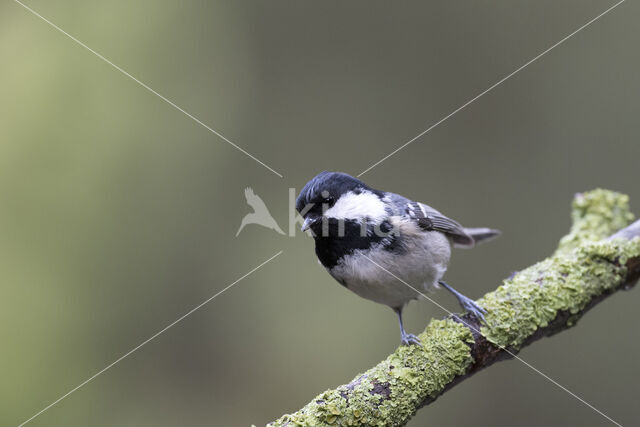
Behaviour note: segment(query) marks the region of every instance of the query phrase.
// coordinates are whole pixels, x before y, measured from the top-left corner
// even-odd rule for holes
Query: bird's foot
[[[473,300],[469,298],[463,296],[458,300],[463,308],[474,316],[479,320],[485,322],[484,314],[486,314],[487,310],[480,306]]]
[[[422,345],[421,341],[416,335],[412,334],[403,334],[401,338],[401,344],[404,345],[408,346],[413,344],[414,345]]]

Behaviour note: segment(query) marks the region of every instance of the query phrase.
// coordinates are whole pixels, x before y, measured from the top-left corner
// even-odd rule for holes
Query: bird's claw
[[[414,345],[422,345],[421,341],[416,335],[412,334],[406,334],[402,336],[401,340],[401,344],[404,345],[408,346],[413,344]]]
[[[484,315],[488,311],[479,305],[474,301],[470,299],[460,299],[460,303],[465,310],[470,313],[478,319],[486,323]]]

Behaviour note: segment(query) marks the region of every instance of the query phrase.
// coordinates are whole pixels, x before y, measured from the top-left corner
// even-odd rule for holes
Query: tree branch
[[[377,365],[346,384],[320,394],[296,413],[284,415],[269,426],[310,426],[329,425],[352,426],[402,426],[422,407],[429,404],[453,386],[496,362],[511,358],[524,347],[543,337],[553,335],[573,326],[591,308],[618,290],[631,288],[640,277],[640,220],[629,226],[633,217],[628,208],[628,196],[604,190],[596,190],[575,196],[572,215],[573,224],[569,234],[561,239],[558,249],[552,256],[504,280],[502,285],[478,301],[488,312],[485,326],[470,316],[450,316],[441,320],[432,320],[420,336],[423,346],[402,346]]]

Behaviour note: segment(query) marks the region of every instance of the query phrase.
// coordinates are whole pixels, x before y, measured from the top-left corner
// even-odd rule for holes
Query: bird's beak
[[[319,220],[319,218],[310,216],[309,216],[305,218],[302,226],[301,229],[303,232],[309,229],[313,224]]]

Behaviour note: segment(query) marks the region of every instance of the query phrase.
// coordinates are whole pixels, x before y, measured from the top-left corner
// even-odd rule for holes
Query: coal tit
[[[500,231],[487,228],[466,228],[427,205],[412,201],[400,195],[373,189],[358,179],[341,172],[322,172],[306,184],[296,200],[296,209],[304,219],[302,230],[310,230],[315,240],[315,252],[320,262],[338,282],[361,297],[389,306],[396,312],[400,325],[402,343],[406,345],[420,342],[416,336],[405,332],[402,321],[402,310],[409,301],[420,298],[420,292],[436,289],[441,285],[454,294],[464,309],[482,320],[486,311],[472,300],[459,293],[441,280],[448,266],[452,246],[470,248],[476,243],[497,236]]]

